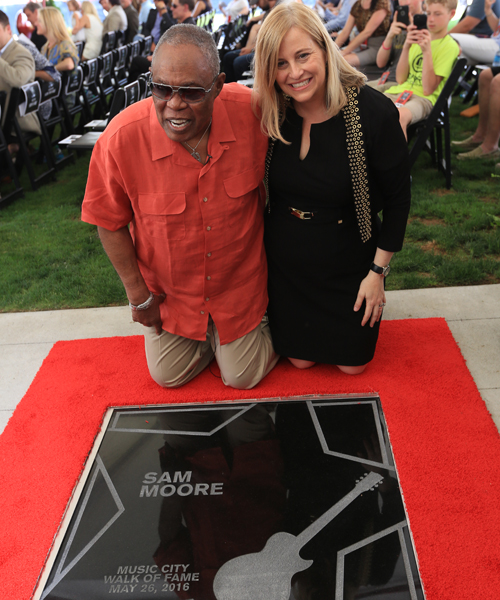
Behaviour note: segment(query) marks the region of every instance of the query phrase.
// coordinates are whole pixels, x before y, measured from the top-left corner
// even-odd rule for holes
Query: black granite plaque
[[[154,599],[233,600],[422,600],[424,596],[379,398],[375,397],[318,397],[264,402],[115,410],[105,433],[49,575],[37,597],[48,600]]]

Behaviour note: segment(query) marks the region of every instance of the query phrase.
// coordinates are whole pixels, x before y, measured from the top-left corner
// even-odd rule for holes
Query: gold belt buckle
[[[309,220],[313,218],[315,213],[311,212],[307,212],[291,207],[289,207],[291,214],[302,220]]]

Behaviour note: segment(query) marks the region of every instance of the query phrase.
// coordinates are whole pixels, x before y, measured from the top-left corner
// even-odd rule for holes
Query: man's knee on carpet
[[[224,345],[220,345],[219,335],[214,323],[212,331],[212,344],[221,373],[222,380],[225,385],[237,389],[250,389],[256,386],[270,371],[276,364],[279,358],[274,351],[267,316],[265,315],[259,325],[251,331],[237,340]]]
[[[163,387],[170,388],[180,387],[195,377],[206,368],[213,358],[214,354],[211,348],[210,336],[204,341],[193,340],[164,331],[159,336],[154,328],[145,328],[145,346],[147,363],[150,374],[154,381]]]

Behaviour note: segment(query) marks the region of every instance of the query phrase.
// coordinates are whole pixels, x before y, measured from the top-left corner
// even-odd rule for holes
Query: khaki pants
[[[414,94],[404,105],[405,108],[409,110],[412,116],[411,123],[415,123],[424,119],[431,113],[433,106],[430,100],[426,98],[418,96]],[[390,94],[386,93],[384,94],[395,103],[400,94]]]
[[[145,327],[145,347],[148,366],[152,378],[162,387],[179,387],[191,380],[208,366],[214,356],[220,369],[223,382],[225,385],[239,389],[250,389],[256,385],[272,370],[279,358],[274,352],[267,317],[264,317],[263,321],[253,330],[239,339],[221,346],[217,329],[210,317],[206,340],[202,341],[192,340],[164,331],[158,336],[154,327]]]

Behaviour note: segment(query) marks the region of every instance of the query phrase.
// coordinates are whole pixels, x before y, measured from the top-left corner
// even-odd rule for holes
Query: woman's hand
[[[370,270],[367,276],[361,282],[354,307],[355,312],[360,310],[364,301],[366,302],[365,311],[361,325],[363,326],[369,322],[371,328],[380,320],[383,308],[381,305],[385,305],[386,299],[384,287],[384,276],[376,273]]]
[[[385,40],[389,41],[390,38],[391,42],[396,36],[400,34],[402,30],[406,30],[407,28],[406,24],[398,21],[397,18],[398,14],[396,12],[394,17]]]

